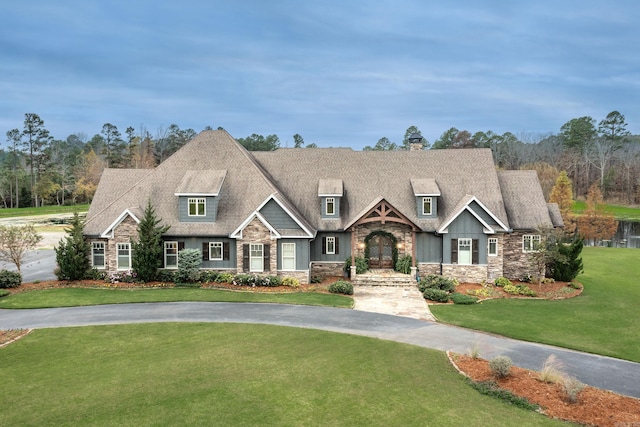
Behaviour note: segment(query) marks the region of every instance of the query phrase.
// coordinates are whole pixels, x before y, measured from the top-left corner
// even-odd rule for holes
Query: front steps
[[[370,270],[365,273],[356,275],[356,276],[352,281],[352,285],[357,286],[416,286],[417,283],[414,276],[413,278],[410,274],[405,274],[390,270],[377,269],[375,270]]]

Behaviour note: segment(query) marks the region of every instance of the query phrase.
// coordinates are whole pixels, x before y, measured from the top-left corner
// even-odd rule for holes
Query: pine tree
[[[560,173],[550,194],[550,203],[557,203],[564,223],[564,229],[565,233],[570,234],[574,233],[576,228],[576,219],[572,212],[573,200],[573,196],[572,183],[567,174],[563,169]]]
[[[90,244],[84,238],[83,233],[84,223],[76,212],[71,221],[71,227],[66,230],[68,235],[60,243],[55,249],[58,268],[54,271],[59,280],[80,280],[84,279],[91,268],[89,257],[90,253]]]
[[[138,279],[145,282],[155,281],[158,270],[161,266],[163,250],[161,236],[169,230],[170,226],[160,226],[161,220],[156,217],[155,210],[149,200],[142,219],[138,225],[138,241],[132,241],[132,269],[136,274]]]

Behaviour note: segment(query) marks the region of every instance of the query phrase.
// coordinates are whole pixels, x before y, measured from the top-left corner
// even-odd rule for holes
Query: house
[[[546,204],[536,173],[532,171],[496,171],[490,149],[381,151],[356,151],[346,148],[303,148],[281,149],[271,152],[248,152],[224,131],[204,131],[153,170],[105,169],[88,214],[84,231],[91,244],[91,260],[94,268],[114,272],[131,268],[131,239],[136,237],[137,224],[149,199],[163,224],[171,227],[163,237],[163,268],[177,269],[177,252],[184,248],[200,249],[203,269],[296,277],[304,282],[317,275],[341,275],[346,258],[366,257],[371,269],[392,268],[397,257],[410,254],[417,274],[443,274],[464,281],[479,282],[503,276],[517,278],[534,272],[528,256],[541,236],[535,231],[541,227],[562,227],[562,221],[556,204]]]

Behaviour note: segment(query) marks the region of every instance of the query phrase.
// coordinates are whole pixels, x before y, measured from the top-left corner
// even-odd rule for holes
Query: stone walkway
[[[435,321],[425,300],[418,290],[416,286],[374,286],[358,285],[354,287],[354,298],[355,304],[354,309],[362,311],[400,316],[429,321]]]

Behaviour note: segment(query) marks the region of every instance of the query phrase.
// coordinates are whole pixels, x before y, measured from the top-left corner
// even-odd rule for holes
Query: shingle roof
[[[562,217],[561,212],[557,203],[549,203],[547,204],[549,213],[552,223],[554,227],[564,227],[564,222]]]
[[[188,195],[217,196],[219,192],[227,172],[226,170],[188,170],[185,171],[181,182],[175,191],[175,195]]]
[[[341,179],[320,179],[318,186],[318,196],[343,196],[343,184]]]
[[[509,217],[511,228],[515,230],[522,229],[535,229],[541,227],[551,227],[552,223],[547,205],[536,172],[531,170],[518,170],[516,171],[498,171],[498,176],[506,210]]]
[[[426,179],[411,179],[411,185],[413,189],[415,196],[440,196],[441,194],[439,188],[437,184],[436,179],[432,178],[428,178]]]

